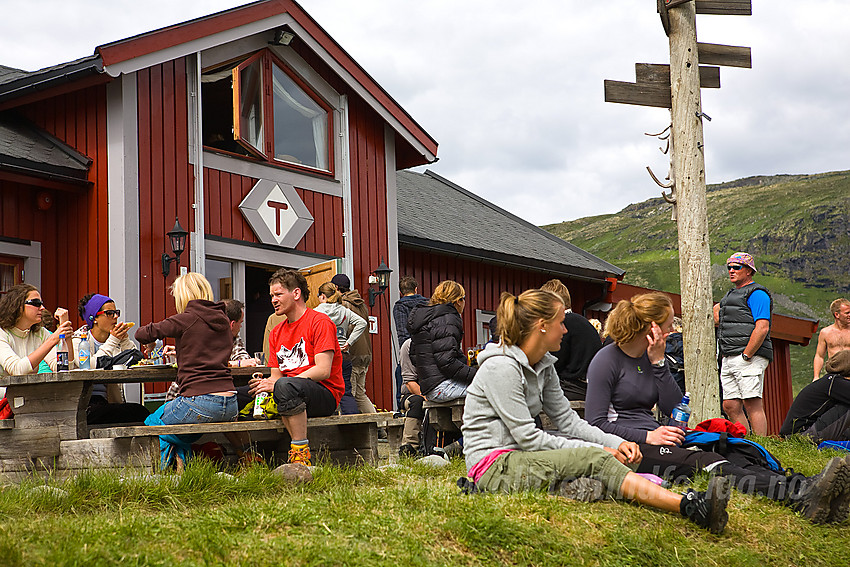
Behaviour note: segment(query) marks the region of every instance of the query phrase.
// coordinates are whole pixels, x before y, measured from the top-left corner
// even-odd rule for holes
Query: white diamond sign
[[[261,242],[290,248],[294,248],[315,220],[292,185],[265,180],[260,180],[245,197],[238,207]]]

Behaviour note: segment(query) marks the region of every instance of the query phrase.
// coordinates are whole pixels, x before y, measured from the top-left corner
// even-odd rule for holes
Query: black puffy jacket
[[[411,336],[410,357],[416,368],[418,382],[422,392],[425,396],[444,381],[450,379],[457,382],[470,384],[474,376],[476,369],[467,365],[461,346],[463,335],[463,326],[461,317],[453,303],[452,304],[425,305],[415,308],[411,313],[408,322],[408,330]]]

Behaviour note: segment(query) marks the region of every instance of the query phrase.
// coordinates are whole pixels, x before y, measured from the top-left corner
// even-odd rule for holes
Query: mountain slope
[[[733,251],[747,251],[754,255],[759,272],[757,280],[773,291],[777,312],[821,320],[821,326],[833,323],[827,307],[835,297],[850,295],[850,217],[850,171],[809,175],[785,175],[752,177],[707,187],[713,297],[718,301],[730,287],[724,261]],[[679,293],[679,270],[676,224],[671,219],[672,206],[659,197],[628,206],[617,214],[595,216],[544,226],[546,230],[626,270],[625,283]],[[804,373],[803,360],[794,365],[795,391],[799,380],[812,378]],[[813,351],[795,354],[792,348],[792,358],[807,358],[810,369]]]

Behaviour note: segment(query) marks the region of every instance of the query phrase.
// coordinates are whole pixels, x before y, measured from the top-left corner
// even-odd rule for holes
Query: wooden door
[[[334,259],[300,270],[300,273],[305,276],[310,290],[310,295],[307,303],[307,307],[314,308],[319,304],[318,295],[318,290],[321,285],[329,281],[338,273],[341,266],[341,260]]]

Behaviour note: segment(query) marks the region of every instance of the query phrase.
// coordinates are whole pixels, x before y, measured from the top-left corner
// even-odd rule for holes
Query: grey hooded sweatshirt
[[[557,359],[548,353],[533,367],[529,365],[526,355],[519,347],[491,343],[478,355],[479,369],[467,391],[463,417],[464,454],[468,469],[494,450],[503,449],[539,451],[590,446],[616,448],[625,440],[617,436],[608,434],[589,424],[578,416],[563,393],[554,365]],[[568,437],[555,436],[536,428],[534,418],[544,410],[560,432]]]

